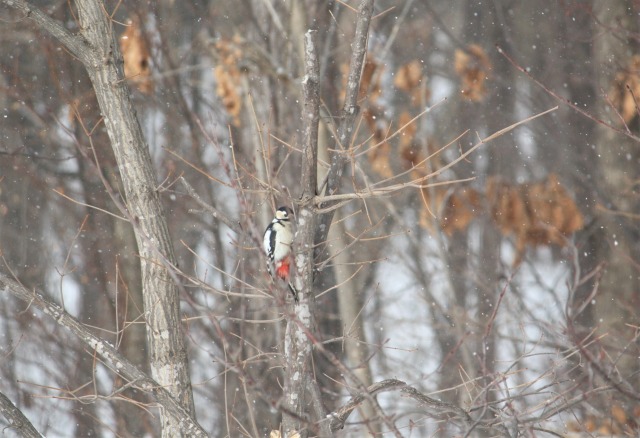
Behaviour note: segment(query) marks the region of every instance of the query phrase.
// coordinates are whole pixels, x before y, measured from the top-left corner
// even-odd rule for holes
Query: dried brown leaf
[[[236,126],[238,126],[240,122],[239,118],[242,102],[238,92],[239,86],[239,74],[233,70],[223,65],[219,65],[214,68],[214,76],[216,80],[216,92],[221,100],[226,110],[232,119],[232,123]]]
[[[242,107],[241,88],[241,82],[242,74],[239,65],[243,57],[243,53],[244,41],[241,37],[236,35],[231,39],[221,39],[215,42],[215,55],[217,64],[214,70],[214,76],[216,80],[216,91],[232,121],[233,125],[238,126],[240,122],[239,116]]]
[[[391,146],[388,142],[384,142],[375,148],[374,148],[369,152],[368,156],[372,169],[383,178],[391,178],[393,174],[392,168],[390,160]]]
[[[480,215],[482,211],[482,206],[481,195],[475,189],[462,187],[458,189],[447,198],[441,215],[440,224],[441,229],[449,236],[453,235],[457,231],[462,231],[466,229],[472,221]]]
[[[638,109],[635,102],[640,98],[640,55],[634,55],[627,66],[616,74],[610,89],[609,97],[613,105],[627,124],[631,122],[638,114]]]
[[[421,84],[423,77],[422,66],[421,62],[417,60],[412,61],[403,65],[396,71],[394,79],[394,85],[401,90],[408,93],[410,92]]]
[[[423,73],[421,60],[414,60],[398,68],[394,76],[394,85],[399,89],[407,93],[411,98],[411,102],[414,104],[420,104],[428,99],[428,91],[426,87],[426,82]]]
[[[415,135],[417,130],[417,123],[409,123],[413,118],[409,112],[403,111],[400,115],[398,119],[398,127],[406,126],[400,134],[400,146],[405,147],[409,146],[413,144]]]
[[[483,100],[487,93],[485,82],[489,77],[492,66],[488,57],[484,50],[478,44],[472,44],[463,49],[456,49],[454,57],[454,69],[461,80],[462,94],[466,99],[477,102]]]
[[[489,179],[486,186],[486,196],[492,217],[501,233],[506,236],[513,235],[516,241],[516,265],[522,260],[526,246],[555,245],[566,246],[567,241],[566,237],[584,227],[584,219],[577,206],[566,190],[560,183],[555,175],[551,174],[545,181],[537,183],[520,185],[510,185],[494,177]]]
[[[120,46],[124,61],[124,71],[125,77],[137,87],[140,92],[147,94],[152,93],[154,88],[153,81],[151,80],[150,57],[150,52],[146,41],[139,25],[138,20],[130,20],[126,29],[120,39]]]
[[[628,419],[625,411],[619,404],[615,403],[614,403],[611,408],[611,414],[614,420],[620,425],[624,425],[626,424]]]
[[[597,426],[596,419],[592,416],[588,416],[584,422],[583,427],[583,429],[587,432],[593,432],[596,430]]]
[[[384,68],[374,60],[372,56],[367,56],[362,73],[361,82],[358,99],[361,100],[367,97],[373,103],[381,95],[380,76],[379,72]]]

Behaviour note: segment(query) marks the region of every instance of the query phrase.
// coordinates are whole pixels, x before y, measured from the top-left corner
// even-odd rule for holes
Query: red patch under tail
[[[284,259],[276,263],[275,270],[277,276],[281,279],[285,281],[289,281],[290,271],[290,261],[289,257],[285,257]]]

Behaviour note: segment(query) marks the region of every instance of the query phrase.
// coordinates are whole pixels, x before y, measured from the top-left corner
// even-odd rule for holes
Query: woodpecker
[[[272,221],[266,229],[263,238],[263,247],[267,257],[267,270],[274,280],[278,278],[285,282],[290,290],[296,303],[298,303],[298,295],[290,280],[292,245],[294,235],[290,217],[292,213],[288,207],[281,207],[276,210],[275,216]]]

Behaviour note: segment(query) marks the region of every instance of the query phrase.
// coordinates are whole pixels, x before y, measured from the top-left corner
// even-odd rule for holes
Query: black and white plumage
[[[278,278],[286,283],[292,294],[296,303],[298,302],[298,294],[291,284],[290,279],[291,270],[292,246],[294,236],[293,227],[291,222],[292,212],[288,207],[281,207],[276,210],[274,218],[265,231],[263,238],[263,248],[267,257],[267,269],[270,274],[275,280]]]

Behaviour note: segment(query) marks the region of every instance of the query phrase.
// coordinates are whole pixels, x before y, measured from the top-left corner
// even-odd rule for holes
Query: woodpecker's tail
[[[271,260],[267,259],[266,266],[267,271],[272,278],[272,279],[276,278],[274,276],[273,263]]]
[[[294,301],[297,305],[299,302],[298,292],[292,284],[291,282],[286,283],[288,284],[289,289],[293,296],[294,300]]]
[[[291,282],[290,273],[291,265],[291,261],[289,257],[283,259],[273,264],[268,261],[267,264],[267,269],[276,284],[278,283],[278,279],[286,284],[293,297],[296,304],[300,303],[298,293],[296,289]]]

